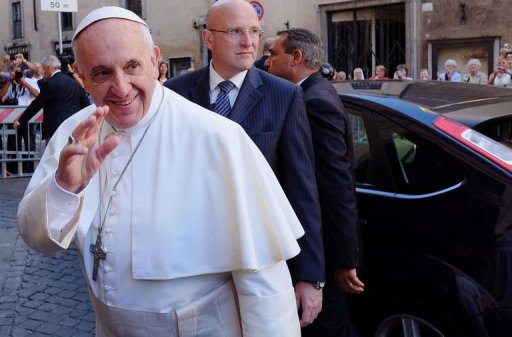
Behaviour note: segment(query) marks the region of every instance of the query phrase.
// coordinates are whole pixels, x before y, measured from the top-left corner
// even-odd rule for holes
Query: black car
[[[451,337],[499,337],[512,336],[512,90],[481,85],[435,81],[345,81],[333,83],[351,119],[354,143],[354,163],[361,230],[362,259],[359,274],[365,285],[365,293],[349,297],[352,318],[362,336]]]

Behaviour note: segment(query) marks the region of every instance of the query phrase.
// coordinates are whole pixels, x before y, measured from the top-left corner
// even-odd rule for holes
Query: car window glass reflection
[[[354,160],[355,178],[357,183],[365,185],[372,185],[367,181],[366,177],[367,175],[368,165],[370,158],[370,146],[366,129],[364,123],[363,118],[353,113],[349,113],[349,117],[351,125],[352,131],[353,144],[354,152]]]
[[[393,167],[395,177],[399,193],[418,194],[431,193],[454,186],[463,180],[464,174],[461,170],[462,165],[438,146],[403,127],[384,117],[376,114],[377,126],[390,162]]]

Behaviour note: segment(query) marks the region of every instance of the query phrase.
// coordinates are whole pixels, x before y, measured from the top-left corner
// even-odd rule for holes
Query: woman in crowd
[[[505,57],[508,65],[508,70],[509,72],[512,71],[512,50],[510,50],[505,53]]]
[[[363,80],[365,79],[364,74],[362,68],[358,68],[360,67],[353,69],[353,79],[356,80]]]
[[[396,71],[394,72],[393,79],[404,80],[412,80],[412,78],[408,76],[408,67],[404,64],[400,64],[396,66]]]
[[[158,79],[161,84],[163,84],[168,78],[168,65],[165,61],[161,61],[159,64],[159,74]]]
[[[469,60],[467,64],[467,68],[469,72],[464,75],[462,81],[465,82],[477,84],[487,84],[488,82],[488,78],[486,74],[480,71],[481,66],[481,62],[477,59],[473,58]]]
[[[445,72],[439,73],[438,74],[438,80],[448,81],[455,82],[461,82],[462,78],[461,74],[457,71],[456,70],[457,66],[457,62],[453,59],[447,59],[445,62]]]
[[[492,73],[490,75],[488,80],[488,84],[500,87],[510,87],[512,84],[511,77],[507,70],[508,63],[504,57],[499,57],[496,62],[496,70]]]
[[[341,71],[337,71],[335,75],[335,80],[338,81],[342,81],[346,80],[347,75],[346,74],[344,71],[340,70]]]
[[[376,68],[374,76],[370,77],[370,80],[386,80],[390,79],[386,76],[386,70],[385,66],[381,65],[378,65]]]

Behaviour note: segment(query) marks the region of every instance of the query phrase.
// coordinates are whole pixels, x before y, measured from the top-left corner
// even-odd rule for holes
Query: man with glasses
[[[166,86],[188,99],[214,111],[240,124],[259,148],[271,166],[306,232],[305,236],[298,240],[302,252],[288,263],[295,285],[295,291],[302,327],[312,323],[321,309],[322,289],[325,279],[320,210],[314,172],[314,157],[312,147],[311,131],[308,122],[301,90],[297,85],[271,75],[254,67],[261,31],[259,21],[255,10],[248,2],[241,0],[219,0],[208,11],[206,19],[206,28],[202,33],[203,41],[213,55],[209,65],[193,72],[180,75],[165,82]]]

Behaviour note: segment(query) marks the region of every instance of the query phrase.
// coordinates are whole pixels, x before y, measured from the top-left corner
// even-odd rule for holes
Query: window
[[[186,72],[189,68],[193,67],[193,62],[191,57],[180,57],[178,58],[169,58],[169,65],[170,77],[173,77],[181,74]]]
[[[136,14],[140,17],[143,18],[142,11],[142,0],[126,0],[126,9],[130,10]]]
[[[22,26],[22,21],[21,2],[19,1],[12,3],[12,33],[13,39],[18,39],[23,37]]]
[[[356,179],[357,182],[365,183],[365,179],[369,161],[370,157],[370,148],[367,134],[362,117],[354,114],[349,114],[349,119],[351,124],[352,132],[353,143],[354,153],[354,164]]]
[[[381,139],[384,146],[387,158],[392,168],[393,174],[399,193],[412,194],[423,194],[436,192],[451,187],[465,179],[462,170],[463,165],[437,145],[404,128],[390,120],[382,116],[375,114],[375,118]]]
[[[480,71],[487,73],[492,72],[494,59],[494,46],[496,42],[494,38],[480,37],[479,38],[463,39],[450,39],[429,41],[432,51],[432,74],[436,74],[436,72],[444,72],[445,68],[444,64],[447,59],[454,59],[457,63],[457,71],[464,73],[466,70],[465,66],[470,59],[473,58],[479,59],[482,65]],[[432,79],[437,79],[434,75]]]
[[[434,143],[403,127],[386,117],[365,109],[345,104],[351,125],[354,154],[354,168],[356,187],[376,191],[398,193],[413,195],[432,193],[451,187],[462,181],[465,175],[462,163]],[[500,127],[499,131],[503,132],[504,128]]]
[[[370,189],[378,191],[390,192],[394,192],[394,188],[391,180],[391,176],[386,159],[383,153],[379,138],[375,129],[375,124],[371,112],[357,108],[350,107],[345,104],[351,126],[354,155],[354,170],[356,186],[359,188]]]
[[[374,73],[375,66],[380,64],[385,65],[387,69],[394,69],[397,64],[405,63],[406,30],[405,17],[405,8],[403,4],[397,4],[371,9],[359,9],[336,12],[332,12],[328,29],[329,39],[328,49],[329,59],[336,69],[352,73],[354,68],[361,67],[367,79]],[[392,77],[393,72],[389,71],[386,75]]]

